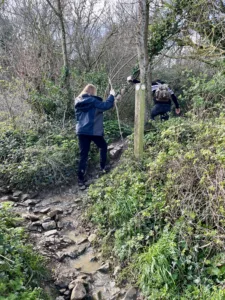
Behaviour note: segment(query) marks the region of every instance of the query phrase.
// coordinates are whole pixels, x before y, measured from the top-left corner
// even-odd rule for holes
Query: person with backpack
[[[112,108],[114,104],[115,95],[115,91],[111,88],[110,94],[107,100],[103,103],[103,99],[97,96],[97,90],[95,86],[91,84],[88,84],[79,95],[75,100],[76,131],[76,133],[78,136],[79,143],[80,157],[78,169],[78,186],[85,186],[85,173],[90,147],[92,140],[100,150],[100,167],[101,173],[105,173],[105,168],[107,156],[107,144],[104,138],[103,119],[103,112]]]
[[[179,104],[177,98],[174,93],[168,86],[166,83],[160,80],[157,80],[152,82],[152,91],[153,95],[154,105],[151,111],[151,120],[154,120],[156,116],[160,115],[162,121],[163,120],[168,120],[169,118],[168,112],[172,111],[171,110],[171,100],[174,102],[175,106],[175,110],[176,114],[180,114],[180,109]],[[127,77],[127,82],[137,84],[135,83],[140,83],[140,81],[136,79],[133,79],[132,76],[128,76],[130,77]]]

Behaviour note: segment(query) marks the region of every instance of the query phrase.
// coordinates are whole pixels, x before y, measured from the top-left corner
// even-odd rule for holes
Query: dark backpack
[[[167,84],[160,84],[155,93],[156,100],[159,102],[167,102],[171,100],[171,95]]]

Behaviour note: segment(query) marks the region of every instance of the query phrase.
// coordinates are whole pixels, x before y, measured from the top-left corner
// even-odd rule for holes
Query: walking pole
[[[121,141],[123,141],[123,137],[122,133],[120,120],[118,106],[117,105],[117,101],[115,100],[114,102],[115,104],[117,116],[118,123],[121,139]],[[109,80],[109,84],[113,90],[113,88],[112,83],[110,77],[107,79]]]

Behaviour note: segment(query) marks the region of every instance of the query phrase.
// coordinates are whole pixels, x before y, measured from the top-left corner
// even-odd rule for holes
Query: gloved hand
[[[128,76],[127,79],[128,84],[129,83],[133,81],[133,80],[132,76]]]
[[[114,95],[116,94],[114,89],[111,89],[110,91],[110,95],[116,96]]]
[[[117,96],[115,98],[116,101],[120,101],[121,99],[121,94],[117,94]]]
[[[180,108],[176,108],[175,110],[176,114],[180,114]]]

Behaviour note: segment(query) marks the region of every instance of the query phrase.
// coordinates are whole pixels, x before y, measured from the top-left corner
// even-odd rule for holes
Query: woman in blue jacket
[[[88,158],[88,154],[90,149],[90,145],[92,141],[95,143],[100,150],[100,167],[103,173],[105,172],[105,168],[107,156],[107,144],[104,138],[103,119],[103,112],[113,107],[114,103],[114,99],[115,93],[112,89],[108,98],[104,103],[103,99],[97,96],[97,91],[95,86],[89,83],[83,90],[80,94],[75,100],[75,104],[76,126],[76,131],[79,140],[80,158],[78,170],[78,183],[80,186],[84,185],[84,177]]]

